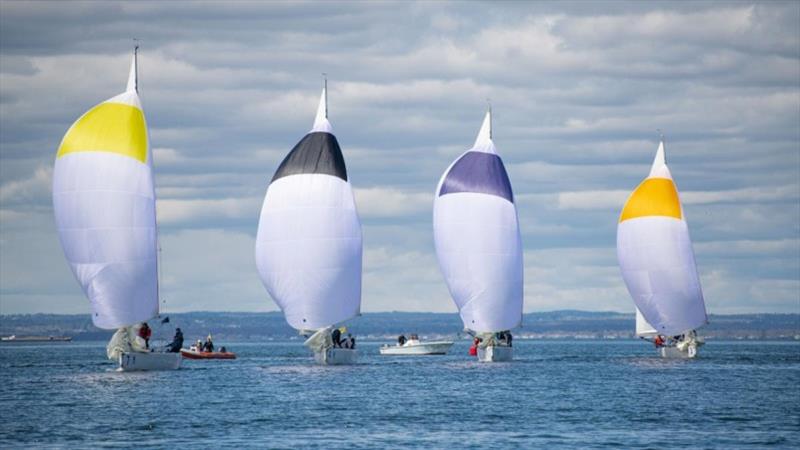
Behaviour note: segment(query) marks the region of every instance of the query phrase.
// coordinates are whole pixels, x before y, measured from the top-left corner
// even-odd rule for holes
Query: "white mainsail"
[[[637,308],[644,320],[662,335],[678,335],[696,329],[707,322],[706,311],[688,228],[675,184],[665,161],[663,140],[659,145],[649,176],[635,189],[626,202],[619,220],[617,234],[617,254],[623,278]]]
[[[492,140],[491,111],[487,111],[474,146],[454,161],[443,174],[436,189],[433,212],[435,246],[439,263],[452,297],[459,310],[465,328],[481,333],[487,333],[513,329],[521,324],[523,301],[523,255],[517,213],[510,181]]]
[[[66,259],[91,304],[93,324],[104,329],[115,329],[151,319],[158,314],[157,236],[153,164],[146,122],[138,94],[137,77],[137,55],[135,50],[126,91],[95,106],[78,119],[67,131],[58,149],[53,176],[53,203],[56,226]]]
[[[657,335],[658,331],[648,323],[638,308],[636,308],[635,316],[635,331],[637,337],[653,337]]]
[[[322,93],[316,118],[312,130],[293,148],[280,165],[272,178],[266,193],[261,212],[255,247],[255,258],[260,277],[269,294],[283,311],[288,324],[299,330],[316,330],[343,322],[359,314],[361,298],[362,262],[362,236],[360,223],[342,152],[327,117],[327,87]]]

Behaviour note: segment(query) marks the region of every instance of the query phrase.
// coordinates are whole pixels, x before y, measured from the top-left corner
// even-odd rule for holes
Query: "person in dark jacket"
[[[332,337],[333,346],[336,347],[341,347],[341,331],[337,328],[332,331],[331,339]]]
[[[183,345],[184,339],[183,334],[180,328],[176,328],[175,335],[172,342],[167,346],[167,351],[175,353],[179,352]]]
[[[405,336],[401,334],[398,338],[398,342],[399,346],[403,346],[404,345],[406,341],[406,337]]]
[[[354,349],[355,347],[355,339],[349,332],[343,343],[343,347],[349,349]]]
[[[203,347],[202,351],[207,352],[213,352],[214,350],[214,346],[211,337],[211,335],[209,334],[204,344],[203,343]]]

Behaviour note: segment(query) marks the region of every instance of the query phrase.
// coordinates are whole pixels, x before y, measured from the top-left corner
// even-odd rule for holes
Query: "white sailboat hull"
[[[671,359],[692,359],[696,357],[698,352],[698,347],[694,344],[689,345],[685,345],[682,349],[676,346],[662,347],[659,348],[659,352],[662,358]]]
[[[327,348],[327,349],[316,351],[314,353],[314,358],[317,363],[321,365],[348,365],[355,364],[357,360],[357,352],[355,349],[335,348]]]
[[[504,362],[513,360],[513,347],[503,346],[487,346],[486,348],[477,348],[477,357],[480,362]]]
[[[119,366],[118,371],[142,371],[165,370],[176,370],[181,366],[182,357],[180,353],[144,352],[121,352],[118,362]]]
[[[407,343],[402,346],[398,345],[381,347],[379,352],[383,355],[445,355],[454,343],[450,341],[439,341],[437,342],[429,342],[413,344],[409,344]]]

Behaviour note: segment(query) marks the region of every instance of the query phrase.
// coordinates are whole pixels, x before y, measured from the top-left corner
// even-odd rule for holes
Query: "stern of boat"
[[[662,358],[671,359],[691,359],[696,358],[698,353],[698,349],[697,345],[688,345],[682,348],[678,348],[677,346],[662,347],[658,350]]]
[[[337,348],[328,348],[326,349],[314,352],[314,357],[316,362],[321,365],[346,365],[355,364],[357,357],[357,350],[353,349]]]
[[[513,347],[505,346],[497,346],[492,345],[482,348],[480,346],[477,350],[477,357],[480,362],[505,362],[513,360]]]
[[[176,370],[181,366],[182,357],[180,353],[149,352],[150,353],[140,352],[123,352],[119,355],[118,366],[118,371],[140,371],[163,370]]]

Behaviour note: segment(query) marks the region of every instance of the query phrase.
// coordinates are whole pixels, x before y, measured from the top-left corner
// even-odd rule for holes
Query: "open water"
[[[377,343],[359,343],[360,364],[349,367],[316,367],[299,341],[227,344],[240,358],[234,361],[188,361],[176,372],[116,373],[104,353],[104,343],[0,344],[0,448],[35,447],[83,448],[88,447],[220,448],[225,447],[296,448],[684,448],[800,448],[800,342],[711,342],[701,349],[701,358],[690,361],[661,360],[647,343],[636,341],[516,341],[514,363],[480,364],[467,357],[468,341],[458,341],[447,356],[409,357],[379,356]]]

